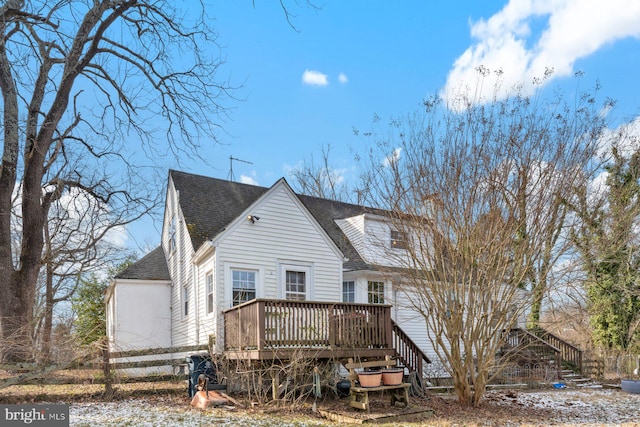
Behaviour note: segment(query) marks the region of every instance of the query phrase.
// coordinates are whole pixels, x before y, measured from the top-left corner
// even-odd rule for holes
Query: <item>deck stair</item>
[[[563,369],[569,369],[576,374],[581,374],[583,370],[582,351],[569,343],[545,330],[541,328],[524,330],[525,329],[515,328],[510,330],[506,336],[502,354],[508,354],[512,355],[525,352],[536,354],[539,359],[549,361],[549,363],[555,363]]]
[[[392,320],[392,333],[393,347],[396,353],[396,357],[400,365],[407,368],[411,372],[416,372],[419,378],[424,377],[424,363],[431,363],[431,362],[427,355],[422,351],[400,327],[396,322]]]
[[[569,386],[573,386],[581,388],[601,388],[602,385],[590,378],[585,377],[578,373],[577,373],[570,369],[565,369],[561,371],[562,381]]]
[[[570,369],[576,373],[579,374],[584,372],[583,365],[583,355],[581,350],[575,346],[547,331],[541,328],[529,329],[528,332],[538,337],[560,351],[559,356],[560,362],[564,368]]]
[[[506,333],[504,339],[504,343],[498,354],[498,356],[504,359],[520,363],[544,363],[550,365],[560,366],[561,360],[560,356],[561,350],[538,336],[526,330],[518,328],[513,328]]]

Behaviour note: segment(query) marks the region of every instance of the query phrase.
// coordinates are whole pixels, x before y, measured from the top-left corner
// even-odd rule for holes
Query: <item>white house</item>
[[[391,305],[391,317],[428,356],[434,355],[427,337],[424,321],[409,310],[398,309],[402,294],[389,276],[382,273],[381,266],[393,266],[392,253],[402,254],[405,238],[385,218],[385,212],[362,206],[295,194],[285,180],[281,179],[268,188],[221,180],[172,170],[169,174],[161,246],[114,278],[107,294],[107,326],[112,350],[126,350],[166,346],[173,347],[214,343],[215,352],[223,351],[223,311],[241,303],[258,298],[281,300],[336,302]]]

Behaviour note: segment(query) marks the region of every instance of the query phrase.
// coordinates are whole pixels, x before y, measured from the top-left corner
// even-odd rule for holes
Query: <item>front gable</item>
[[[283,177],[270,188],[270,189],[244,210],[226,227],[216,236],[211,239],[211,243],[216,246],[228,236],[242,228],[246,229],[259,230],[262,225],[267,223],[274,227],[279,220],[282,236],[290,232],[289,228],[294,224],[298,224],[301,220],[306,222],[312,227],[307,230],[306,238],[320,238],[334,253],[336,257],[344,258],[343,254],[310,212],[302,203]],[[267,240],[271,237],[264,235],[263,239]],[[274,231],[270,226],[268,231]]]
[[[211,244],[215,249],[217,272],[217,282],[224,286],[223,306],[228,307],[233,305],[234,292],[233,288],[234,274],[247,272],[255,279],[256,297],[273,298],[281,299],[289,297],[285,283],[287,279],[286,275],[295,272],[305,279],[303,289],[298,297],[309,300],[339,300],[341,296],[342,266],[344,258],[343,254],[294,193],[284,179],[281,179],[246,209],[219,234],[212,239]]]

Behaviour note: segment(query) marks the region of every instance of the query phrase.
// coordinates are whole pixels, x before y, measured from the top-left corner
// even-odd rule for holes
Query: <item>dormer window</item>
[[[408,245],[408,241],[406,233],[399,231],[391,230],[390,239],[390,244],[391,248],[396,249],[407,249]]]

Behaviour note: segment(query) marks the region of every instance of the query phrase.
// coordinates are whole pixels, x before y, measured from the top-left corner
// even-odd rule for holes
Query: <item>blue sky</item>
[[[317,10],[289,1],[293,29],[287,22],[278,1],[266,0],[244,1],[212,0],[210,14],[216,20],[210,24],[217,29],[225,63],[219,75],[242,87],[233,93],[239,100],[224,102],[230,109],[217,145],[203,142],[206,162],[184,161],[166,167],[224,179],[229,176],[230,156],[252,163],[233,162],[234,180],[268,187],[312,155],[318,157],[323,146],[330,145],[333,166],[344,173],[345,180],[354,175],[353,154],[364,149],[362,139],[355,136],[352,129],[367,130],[375,114],[384,120],[416,111],[425,95],[453,93],[461,85],[475,85],[477,65],[503,70],[504,88],[521,81],[531,91],[529,82],[549,67],[555,70],[547,85],[576,91],[575,71],[585,72],[581,87],[586,89],[599,79],[603,94],[617,100],[617,108],[610,113],[612,125],[633,121],[640,111],[640,89],[638,83],[640,64],[640,0],[528,0],[438,1],[410,0],[393,2],[354,0],[325,0]],[[130,247],[151,248],[159,243],[160,225],[141,224],[131,226]]]

